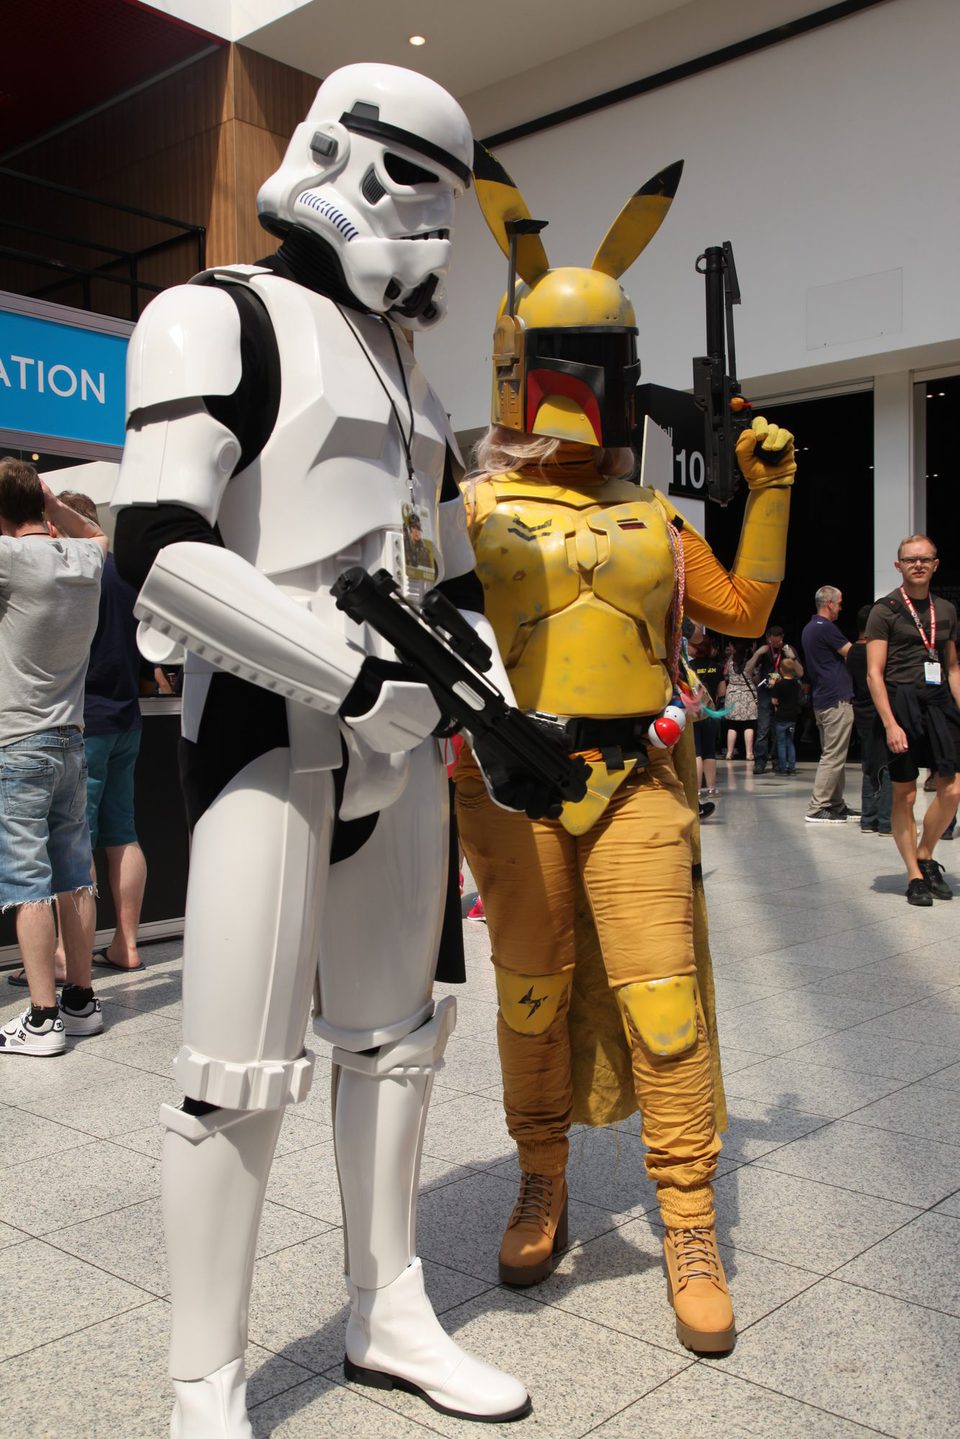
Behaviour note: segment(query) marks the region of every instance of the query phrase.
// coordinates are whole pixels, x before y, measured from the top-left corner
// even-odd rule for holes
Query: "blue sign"
[[[119,446],[124,442],[126,336],[95,331],[20,313],[0,310],[0,429],[25,432],[38,438],[49,437]]]

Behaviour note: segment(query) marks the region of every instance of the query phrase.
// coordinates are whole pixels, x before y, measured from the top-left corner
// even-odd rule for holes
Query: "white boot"
[[[171,1420],[170,1439],[255,1439],[247,1414],[245,1399],[246,1382],[243,1359],[236,1359],[204,1378],[194,1381],[174,1381],[176,1403]]]
[[[392,1283],[381,1289],[360,1289],[347,1280],[352,1304],[346,1339],[345,1375],[351,1381],[382,1389],[402,1388],[418,1395],[438,1411],[465,1418],[497,1423],[524,1417],[532,1410],[529,1396],[520,1381],[463,1351],[442,1329],[425,1294],[421,1261],[416,1258]]]

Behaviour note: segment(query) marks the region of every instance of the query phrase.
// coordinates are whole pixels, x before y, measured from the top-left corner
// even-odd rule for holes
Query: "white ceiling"
[[[519,0],[347,0],[207,0],[147,0],[155,8],[230,39],[307,73],[323,76],[339,66],[358,61],[375,61],[403,65],[431,76],[457,96],[467,95],[682,7],[688,0]],[[428,38],[424,47],[410,47],[407,36],[418,33]]]

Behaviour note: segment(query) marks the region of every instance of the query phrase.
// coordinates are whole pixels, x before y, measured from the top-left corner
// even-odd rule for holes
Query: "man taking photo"
[[[108,541],[99,526],[70,509],[53,495],[32,465],[10,457],[0,460],[0,758],[0,908],[16,910],[16,928],[31,999],[30,1008],[0,1029],[0,1055],[48,1056],[64,1052],[66,1034],[91,1035],[103,1029],[101,1009],[91,987],[91,949],[95,923],[90,840],[86,817],[86,770],[83,739],[84,679],[98,616],[100,581]],[[58,1003],[54,964],[56,937],[52,901],[59,896],[68,977]]]
[[[907,902],[929,908],[935,898],[949,900],[954,896],[943,876],[943,866],[932,857],[935,845],[956,814],[960,793],[960,670],[956,650],[957,611],[951,603],[929,592],[938,564],[936,545],[925,535],[912,535],[900,542],[896,567],[903,579],[899,588],[874,604],[866,624],[868,685],[885,733],[889,771],[892,783],[892,832],[908,873]],[[935,773],[936,792],[925,814],[919,845],[914,815],[917,776],[922,766]]]

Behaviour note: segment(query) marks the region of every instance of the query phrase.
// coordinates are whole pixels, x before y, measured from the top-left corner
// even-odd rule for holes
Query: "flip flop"
[[[22,968],[8,975],[7,980],[8,984],[16,987],[25,988],[29,988],[24,969]],[[55,976],[55,982],[58,987],[66,983],[66,976]]]
[[[137,966],[130,967],[117,965],[107,957],[106,949],[94,952],[92,963],[94,967],[108,969],[121,974],[128,974],[143,970],[147,967],[141,961]]]

